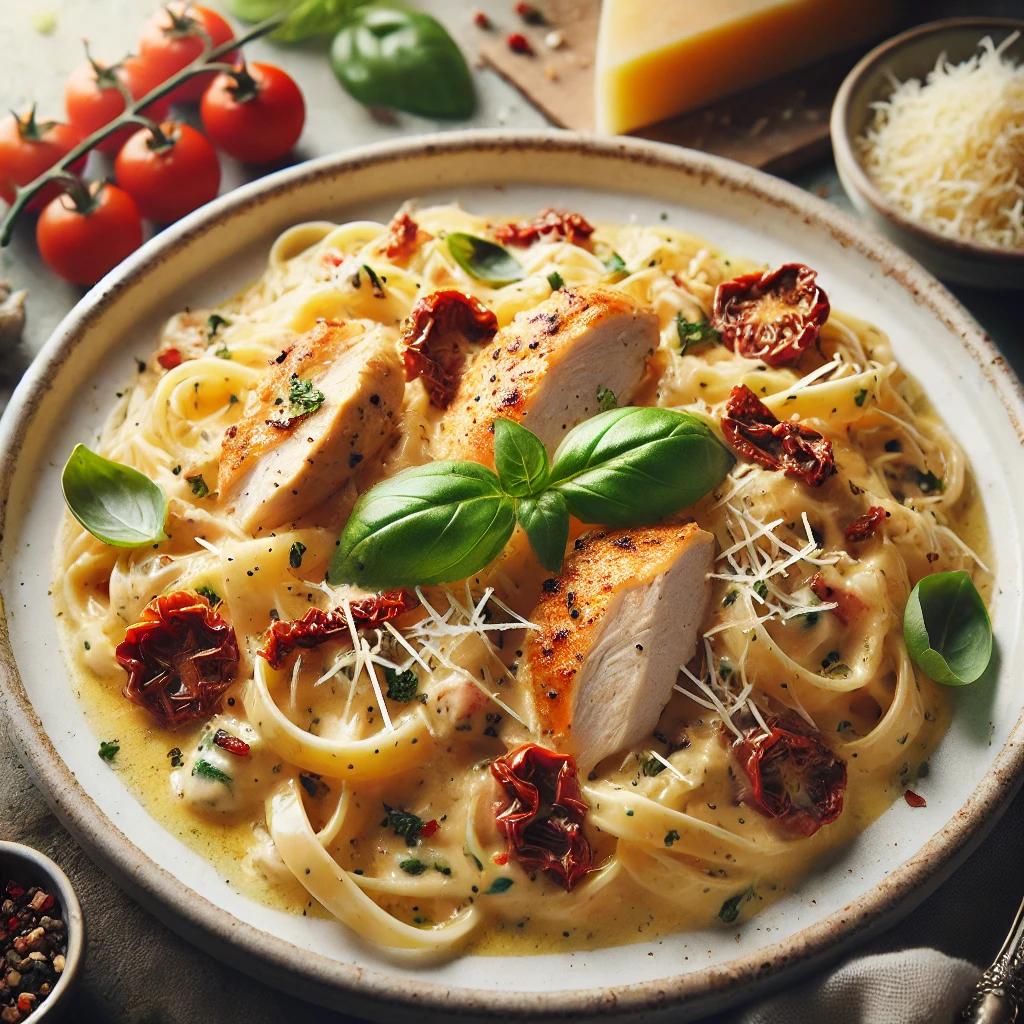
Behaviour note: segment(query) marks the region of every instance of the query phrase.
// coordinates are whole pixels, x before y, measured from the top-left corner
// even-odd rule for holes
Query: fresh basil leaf
[[[331,64],[336,76],[347,91],[359,102],[369,106],[392,108],[427,117],[460,119],[471,116],[475,108],[475,95],[469,69],[459,48],[441,24],[425,13],[372,4],[356,10],[337,34],[331,46]]]
[[[961,570],[925,576],[914,588],[907,603],[904,615],[904,634],[909,653],[918,666],[934,681],[951,685],[964,685],[974,682],[983,675],[990,661],[993,643],[992,629],[987,609],[969,574]]]
[[[163,527],[167,514],[167,500],[160,487],[137,470],[97,455],[82,444],[77,444],[62,472],[62,489],[67,506],[76,520],[90,533],[106,544],[118,547],[136,547],[168,539]]]
[[[283,42],[296,42],[316,36],[332,35],[338,31],[355,9],[366,4],[367,0],[225,0],[226,9],[236,17],[248,23],[256,23],[284,11],[288,12],[282,25],[271,34],[270,38]]]
[[[635,526],[653,522],[695,503],[720,483],[734,463],[734,458],[703,421],[687,414],[664,408],[625,407],[596,415],[569,431],[556,451],[549,485],[565,495],[570,511],[584,522],[611,526]]]
[[[534,552],[544,568],[553,573],[558,573],[561,569],[569,534],[569,513],[565,499],[559,491],[550,490],[542,492],[537,498],[527,498],[519,502],[517,509],[517,520],[526,533]]]
[[[469,576],[489,564],[501,551],[515,528],[514,500],[502,492],[498,478],[491,470],[472,462],[439,461],[407,469],[383,481],[360,497],[341,535],[328,572],[328,581],[333,584],[352,583],[369,590],[457,581]]]
[[[549,463],[546,449],[538,437],[521,424],[502,418],[494,420],[494,456],[497,473],[504,491],[511,496],[524,498],[539,494],[546,486],[549,475]]]
[[[462,232],[451,232],[446,237],[449,252],[462,269],[471,276],[494,287],[500,287],[522,279],[523,275],[522,266],[504,247],[488,240]]]

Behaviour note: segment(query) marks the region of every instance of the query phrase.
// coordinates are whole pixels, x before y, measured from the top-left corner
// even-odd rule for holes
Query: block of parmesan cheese
[[[768,80],[879,35],[894,24],[897,14],[896,0],[658,0],[603,0],[596,64],[596,130],[608,134],[625,133]]]

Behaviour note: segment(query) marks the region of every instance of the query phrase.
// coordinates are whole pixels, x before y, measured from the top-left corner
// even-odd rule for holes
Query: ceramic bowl
[[[640,140],[602,139],[571,134],[468,131],[399,140],[302,164],[233,191],[159,234],[92,290],[55,332],[20,384],[0,427],[0,690],[18,746],[49,803],[86,849],[130,894],[206,952],[290,993],[360,1016],[389,1021],[692,1020],[785,984],[833,959],[900,917],[936,888],[981,839],[1019,785],[1024,765],[1024,696],[1015,667],[1024,657],[1024,445],[1024,403],[1019,384],[985,334],[947,291],[908,257],[829,204],[778,179],[709,155]],[[71,687],[51,611],[53,537],[63,514],[60,469],[76,442],[93,440],[139,359],[150,359],[160,325],[175,311],[219,304],[262,273],[273,237],[296,222],[387,218],[410,196],[424,203],[459,201],[470,210],[514,218],[548,205],[578,210],[593,221],[668,225],[706,238],[721,249],[774,265],[794,259],[814,267],[835,308],[849,310],[889,333],[897,358],[920,382],[967,450],[999,543],[993,623],[999,655],[985,680],[956,692],[954,721],[920,786],[928,806],[914,809],[901,800],[778,901],[738,928],[720,926],[599,950],[540,953],[528,958],[467,955],[446,963],[409,964],[361,942],[334,920],[290,914],[245,896],[233,871],[222,873],[182,839],[186,826],[156,821],[117,771],[96,756],[98,739]]]
[[[916,27],[885,41],[862,59],[851,71],[839,89],[831,113],[830,129],[835,160],[842,185],[853,203],[873,227],[914,257],[941,279],[984,288],[1024,289],[1024,250],[1001,250],[947,237],[919,224],[889,199],[873,184],[862,164],[856,139],[863,134],[873,117],[872,103],[885,100],[893,91],[892,77],[901,82],[914,77],[923,81],[942,53],[953,63],[959,63],[976,53],[979,40],[988,35],[997,46],[1013,32],[1023,33],[1005,52],[1018,63],[1024,62],[1024,20],[1000,18],[953,18]]]
[[[56,985],[48,996],[40,1002],[31,1016],[32,1021],[72,1019],[66,1015],[72,1005],[73,992],[84,960],[85,944],[85,924],[81,908],[71,883],[64,871],[51,859],[33,848],[19,843],[0,841],[0,877],[11,878],[25,886],[38,885],[55,896],[60,903],[68,942],[64,969]]]

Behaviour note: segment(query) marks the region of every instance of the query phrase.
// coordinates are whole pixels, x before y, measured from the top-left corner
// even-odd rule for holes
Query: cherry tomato
[[[10,204],[16,199],[16,187],[27,185],[56,163],[78,144],[81,138],[78,132],[69,125],[49,122],[37,122],[34,107],[24,118],[13,114],[0,120],[0,198]],[[61,191],[61,186],[55,183],[42,190],[28,205],[28,210],[39,210]],[[84,159],[74,165],[79,169],[84,163]]]
[[[203,53],[206,43],[204,32],[208,35],[214,49],[235,37],[232,28],[218,13],[205,7],[174,2],[156,13],[145,22],[139,36],[139,54],[162,82],[187,66]],[[210,72],[190,78],[171,94],[171,103],[198,101],[217,72]],[[221,58],[231,64],[239,58],[236,50]]]
[[[202,98],[200,109],[203,126],[210,139],[230,156],[248,164],[263,164],[282,157],[292,149],[301,134],[305,117],[305,106],[302,94],[292,78],[276,66],[259,63],[237,66],[233,72],[218,74]]]
[[[100,182],[78,188],[76,197],[66,193],[53,199],[41,213],[36,226],[37,246],[44,260],[53,271],[70,282],[85,285],[93,285],[143,243],[141,217],[133,199],[121,188]]]
[[[90,59],[81,65],[70,75],[65,87],[65,107],[70,124],[85,137],[112,121],[125,109],[125,102],[117,84],[119,80],[135,100],[143,96],[162,82],[146,63],[135,57],[129,57],[117,64],[106,66]],[[105,139],[97,148],[108,155],[114,155],[129,137],[139,128],[129,125]],[[149,105],[142,113],[156,121],[163,121],[169,115],[169,101],[165,97]]]
[[[139,130],[123,146],[115,161],[115,176],[118,183],[134,200],[142,216],[158,223],[171,223],[216,197],[220,182],[220,168],[216,152],[211,144],[201,133],[187,125],[165,121],[160,127],[163,137],[157,140],[148,129]]]

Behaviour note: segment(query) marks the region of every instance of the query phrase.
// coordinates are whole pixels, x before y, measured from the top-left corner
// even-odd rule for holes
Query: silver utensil
[[[979,981],[971,999],[963,1010],[960,1019],[963,1024],[1012,1024],[1017,1021],[1024,1004],[1024,901],[1022,901],[1008,935],[994,961]]]

